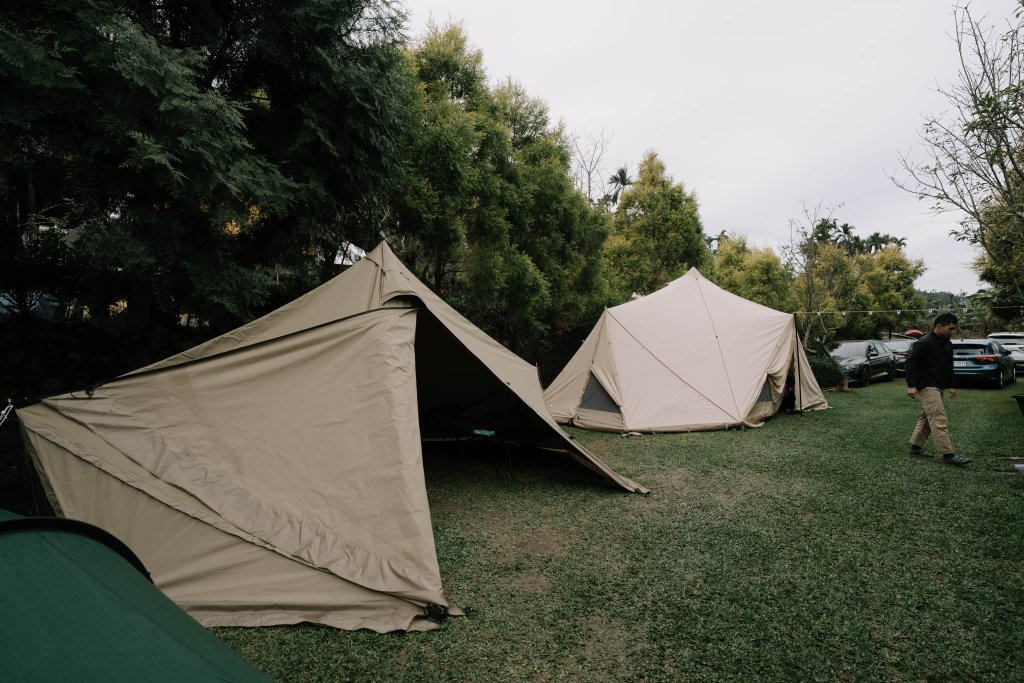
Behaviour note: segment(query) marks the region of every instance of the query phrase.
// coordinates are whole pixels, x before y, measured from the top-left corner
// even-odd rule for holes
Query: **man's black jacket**
[[[943,389],[954,387],[955,383],[953,368],[953,347],[950,340],[928,333],[920,338],[912,345],[906,360],[906,382],[908,387],[913,387],[919,390],[928,387]]]

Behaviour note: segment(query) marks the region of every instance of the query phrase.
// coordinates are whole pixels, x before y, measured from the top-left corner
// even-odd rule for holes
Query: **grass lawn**
[[[442,462],[428,464],[427,476],[442,579],[452,602],[468,612],[431,633],[384,635],[308,626],[215,630],[218,635],[269,675],[281,680],[316,681],[774,680],[1024,680],[1024,478],[1014,470],[1009,456],[1024,456],[1024,420],[1010,394],[1024,390],[1020,384],[1001,390],[965,389],[948,405],[954,446],[974,461],[966,471],[910,457],[904,451],[920,404],[907,398],[901,381],[826,395],[834,409],[797,416],[777,416],[760,429],[626,438],[574,429],[571,433],[615,469],[653,490],[647,497],[556,479],[524,481]]]

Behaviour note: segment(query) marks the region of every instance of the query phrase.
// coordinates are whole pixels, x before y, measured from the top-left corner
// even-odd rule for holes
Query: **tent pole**
[[[793,317],[795,338],[797,343],[794,349],[794,358],[796,367],[795,376],[794,397],[797,403],[796,407],[799,415],[803,418],[804,412],[802,402],[802,392],[798,395],[798,389],[800,386],[800,374],[799,353],[801,349],[799,331],[796,324],[796,316]]]

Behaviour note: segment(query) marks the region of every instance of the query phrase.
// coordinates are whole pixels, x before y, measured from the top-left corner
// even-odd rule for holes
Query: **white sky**
[[[746,234],[752,244],[778,249],[790,236],[789,220],[802,218],[804,206],[836,207],[833,216],[865,237],[875,231],[907,238],[909,256],[924,259],[929,270],[917,282],[919,289],[974,293],[981,285],[969,266],[975,252],[948,235],[958,216],[930,213],[928,204],[895,187],[887,176],[898,171],[900,153],[919,149],[918,134],[925,115],[941,113],[948,107],[935,88],[955,81],[958,64],[953,35],[952,0],[734,0],[728,3],[705,0],[609,2],[605,0],[521,0],[509,4],[466,0],[406,0],[412,37],[421,36],[428,20],[461,22],[471,42],[482,51],[491,83],[511,75],[532,95],[548,102],[553,120],[563,119],[568,129],[612,138],[604,160],[604,180],[619,166],[628,165],[633,176],[646,150],[656,150],[674,179],[696,192],[706,233],[712,235],[724,230]],[[1016,0],[971,0],[971,14],[1003,28],[1017,5]]]

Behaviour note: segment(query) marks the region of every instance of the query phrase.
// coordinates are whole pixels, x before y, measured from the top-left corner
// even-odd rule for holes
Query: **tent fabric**
[[[417,335],[418,351],[430,362],[417,364],[417,374],[440,372],[442,381],[428,384],[433,394],[424,397],[422,382],[420,388],[420,412],[453,407],[452,392],[460,394],[459,412],[472,415],[473,409],[481,417],[527,411],[536,431],[544,437],[539,444],[566,453],[580,464],[627,491],[646,493],[646,488],[616,473],[564,432],[549,410],[536,369],[487,335],[435,294],[404,266],[386,242],[382,242],[352,268],[292,302],[235,330],[174,356],[136,371],[140,373],[166,368],[249,346],[266,340],[312,328],[342,318],[381,308],[420,306],[430,315],[419,323],[420,327],[434,326],[433,335]],[[457,360],[470,359],[461,365],[459,376],[453,376],[453,346],[460,350]],[[465,398],[466,385],[472,385],[478,397],[475,401]],[[488,403],[478,405],[484,396]]]
[[[770,309],[723,290],[704,278],[695,268],[651,295],[606,310],[572,359],[544,392],[550,411],[557,421],[604,431],[669,432],[720,429],[738,426],[759,426],[779,409],[788,375],[792,379],[797,408],[805,411],[829,407],[809,366],[797,334],[794,316]]]
[[[80,534],[76,527],[15,526],[15,521],[31,521],[0,509],[0,583],[4,588],[0,593],[0,659],[3,663],[3,677],[8,683],[70,680],[87,682],[128,680],[165,681],[271,681],[169,600],[123,556],[94,537]]]
[[[535,369],[479,331],[418,282],[383,243],[358,264],[312,292],[266,316],[204,344],[83,393],[55,396],[17,411],[28,446],[54,510],[106,528],[135,549],[165,593],[205,625],[267,625],[309,621],[347,629],[424,630],[437,627],[424,610],[433,604],[457,614],[442,590],[423,471],[421,440],[428,429],[459,435],[480,427],[575,461],[629,492],[647,490],[615,473],[564,434],[547,410]]]

